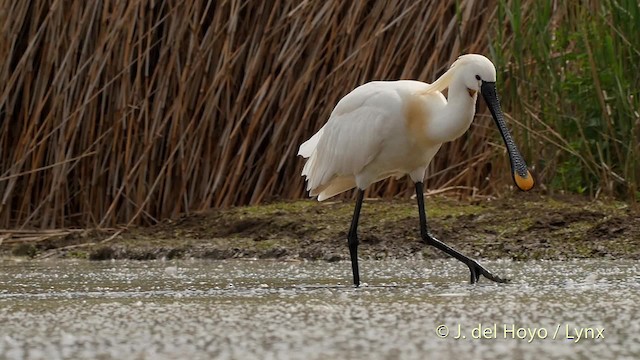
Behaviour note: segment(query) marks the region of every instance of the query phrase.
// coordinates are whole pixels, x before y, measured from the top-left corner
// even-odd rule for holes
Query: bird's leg
[[[364,197],[364,190],[358,189],[357,199],[352,220],[350,229],[348,235],[348,243],[352,265],[354,286],[358,287],[360,283],[359,274],[358,260],[357,255],[357,248],[359,243],[357,235],[357,228],[362,204]]]
[[[435,247],[464,263],[469,267],[470,273],[470,284],[476,283],[481,275],[493,281],[501,283],[508,282],[508,279],[503,279],[493,274],[481,265],[475,260],[463,254],[431,235],[428,230],[424,205],[423,186],[423,182],[417,182],[415,185],[417,199],[418,203],[420,222],[420,228],[422,240],[427,244]]]

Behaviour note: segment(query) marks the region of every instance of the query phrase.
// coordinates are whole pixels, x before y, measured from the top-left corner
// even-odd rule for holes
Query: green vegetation
[[[522,145],[527,158],[536,164],[544,183],[553,189],[595,195],[601,192],[632,200],[640,200],[640,35],[640,3],[636,0],[607,0],[586,4],[582,2],[530,1],[512,1],[500,0],[496,19],[491,36],[491,55],[499,69],[504,69],[503,95],[505,106],[520,125],[520,138],[526,140]]]

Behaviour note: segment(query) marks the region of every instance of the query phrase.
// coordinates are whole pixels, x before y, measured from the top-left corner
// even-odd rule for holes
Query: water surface
[[[484,262],[491,270],[514,280],[508,285],[493,284],[483,279],[476,285],[468,285],[468,270],[454,260],[430,261],[363,261],[360,269],[364,287],[357,289],[350,286],[350,264],[346,262],[205,261],[195,260],[139,262],[131,261],[88,262],[84,261],[28,261],[0,260],[0,359],[60,359],[64,358],[139,359],[327,359],[522,358],[640,358],[640,281],[638,261]]]

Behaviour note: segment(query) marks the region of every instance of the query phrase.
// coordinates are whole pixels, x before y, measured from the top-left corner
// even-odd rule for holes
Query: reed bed
[[[552,140],[565,144],[531,120],[545,109],[516,102],[514,98],[527,91],[521,71],[532,57],[518,57],[514,43],[524,49],[528,46],[514,34],[513,19],[504,13],[519,13],[520,2],[462,0],[453,2],[403,0],[393,1],[306,1],[290,0],[256,1],[223,0],[165,1],[142,0],[106,1],[0,1],[0,228],[112,227],[116,225],[150,224],[185,213],[214,208],[257,203],[278,198],[294,199],[306,196],[300,172],[304,161],[296,156],[298,146],[325,123],[335,103],[357,85],[376,79],[408,78],[431,82],[460,54],[472,52],[491,54],[508,70],[498,76],[506,85],[505,111],[514,106],[518,138],[527,140],[524,152],[530,155],[534,165],[541,159],[533,149]],[[508,165],[503,147],[483,107],[469,134],[444,146],[432,164],[426,184],[432,189],[452,189],[478,195],[496,194],[509,184]],[[410,196],[414,190],[405,179],[384,181],[371,188],[369,196]]]
[[[496,8],[474,1],[460,1],[458,5],[415,0],[354,2],[332,1],[137,1],[70,1],[2,2],[0,65],[0,152],[0,227],[60,228],[65,226],[106,227],[116,224],[147,224],[186,213],[210,208],[262,202],[274,198],[297,198],[305,196],[301,169],[303,161],[296,156],[298,146],[324,123],[337,100],[359,84],[375,79],[413,78],[432,82],[461,52],[482,52],[487,46],[488,19]],[[485,162],[493,153],[491,145],[467,139],[445,147],[433,165],[430,186],[477,186],[486,173]],[[371,195],[409,194],[404,181],[388,181],[371,190]],[[482,125],[472,138],[481,139],[485,136]]]

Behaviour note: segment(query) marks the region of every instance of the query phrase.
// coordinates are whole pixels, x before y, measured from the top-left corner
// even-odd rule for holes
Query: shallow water
[[[640,358],[640,281],[638,261],[496,262],[484,262],[495,273],[512,278],[512,283],[503,286],[483,280],[477,285],[468,285],[468,269],[455,261],[362,261],[361,276],[368,283],[358,289],[350,287],[350,266],[349,262],[187,261],[148,262],[29,261],[0,260],[0,359],[58,359],[62,358],[141,359],[326,359],[523,358]]]

